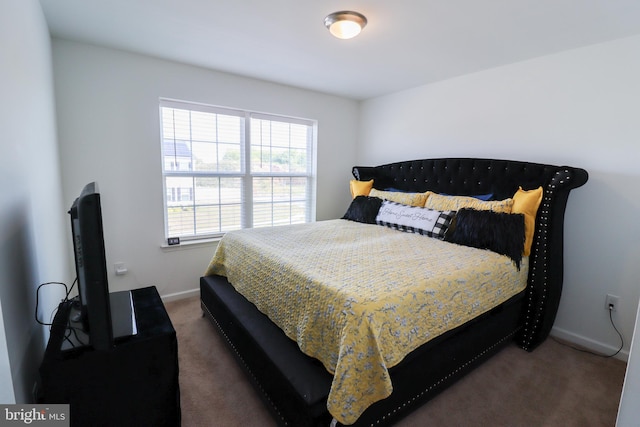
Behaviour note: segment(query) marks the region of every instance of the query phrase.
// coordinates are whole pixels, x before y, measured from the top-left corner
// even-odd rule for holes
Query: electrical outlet
[[[620,297],[609,294],[606,295],[605,306],[605,310],[617,311],[619,303],[619,298]]]
[[[128,270],[124,262],[118,262],[114,264],[115,272],[116,275],[125,275],[128,271]]]

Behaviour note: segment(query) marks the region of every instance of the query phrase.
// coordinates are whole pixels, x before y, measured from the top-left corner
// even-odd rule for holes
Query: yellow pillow
[[[431,209],[443,211],[448,210],[454,210],[456,211],[463,208],[470,208],[478,210],[490,210],[495,212],[508,213],[512,212],[513,199],[510,198],[498,201],[485,201],[469,196],[451,196],[432,193],[426,201],[425,207]]]
[[[350,189],[352,198],[362,195],[364,196],[368,196],[371,189],[373,185],[373,179],[368,181],[350,180]]]
[[[373,188],[368,195],[371,197],[377,197],[384,200],[387,200],[398,203],[411,206],[424,207],[426,201],[431,193],[428,191],[423,193],[392,191],[384,191]]]
[[[530,255],[533,238],[535,230],[535,222],[537,211],[541,202],[543,193],[542,187],[531,190],[524,190],[520,187],[513,197],[513,201],[512,213],[524,214],[525,228],[525,239],[523,255],[528,256]]]

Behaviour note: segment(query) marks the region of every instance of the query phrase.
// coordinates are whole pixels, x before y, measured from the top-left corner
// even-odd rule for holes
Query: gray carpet
[[[521,427],[614,426],[625,373],[626,363],[615,359],[606,359],[574,350],[551,339],[547,340],[531,354],[513,345],[509,346],[476,370],[398,423],[397,427],[440,426],[498,426]],[[204,426],[244,427],[249,426],[275,426],[276,424],[214,328],[207,319],[202,317],[198,297],[169,302],[166,306],[178,335],[182,416],[183,427]]]

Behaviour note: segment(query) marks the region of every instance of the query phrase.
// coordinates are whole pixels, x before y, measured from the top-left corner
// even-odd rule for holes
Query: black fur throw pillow
[[[362,196],[358,196],[353,199],[346,213],[342,218],[353,221],[370,224],[376,224],[376,217],[382,203],[382,199],[376,197]]]
[[[522,257],[525,237],[524,228],[524,215],[518,214],[497,213],[492,211],[463,208],[458,211],[446,235],[444,240],[454,243],[482,249],[487,249],[511,258],[519,270]]]

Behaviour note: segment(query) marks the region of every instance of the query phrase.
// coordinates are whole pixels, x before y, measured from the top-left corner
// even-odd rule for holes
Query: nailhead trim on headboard
[[[528,303],[525,315],[523,333],[520,339],[520,345],[527,350],[532,350],[539,341],[536,338],[541,332],[543,318],[546,310],[550,309],[557,310],[557,307],[548,308],[547,304],[549,288],[549,269],[548,265],[549,249],[549,244],[548,240],[550,223],[552,202],[556,189],[569,183],[571,179],[571,171],[566,168],[556,172],[543,194],[543,199],[540,207],[536,233],[537,237],[532,252],[532,258],[529,282],[528,297]],[[562,279],[555,286],[562,287]],[[533,299],[537,294],[538,300]],[[542,263],[539,258],[543,258]],[[542,265],[542,270],[538,267]]]

